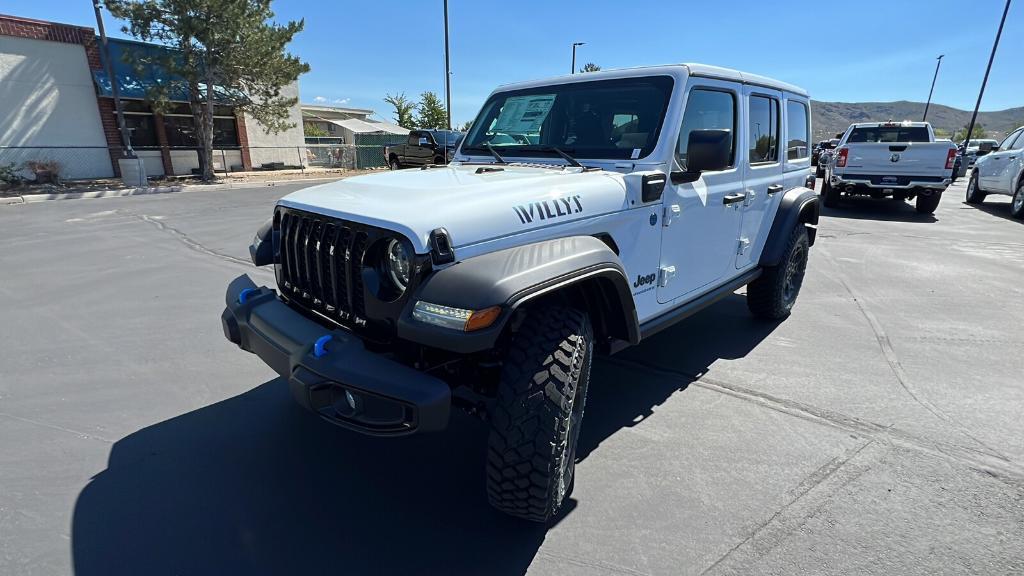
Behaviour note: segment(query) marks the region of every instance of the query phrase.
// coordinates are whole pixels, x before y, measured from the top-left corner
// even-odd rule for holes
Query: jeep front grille
[[[365,324],[365,298],[361,270],[370,237],[380,235],[383,231],[356,223],[292,209],[280,207],[275,212],[274,227],[279,233],[278,287],[286,297],[339,323],[348,326]]]

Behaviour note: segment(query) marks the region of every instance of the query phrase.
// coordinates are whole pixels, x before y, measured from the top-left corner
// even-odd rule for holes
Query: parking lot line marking
[[[97,440],[109,444],[114,444],[116,441],[97,435],[83,432],[38,420],[22,417],[7,413],[0,412],[0,417],[5,417],[14,420],[63,432],[75,435],[80,438]]]

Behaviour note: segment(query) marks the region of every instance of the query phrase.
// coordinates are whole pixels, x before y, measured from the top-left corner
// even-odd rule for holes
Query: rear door
[[[665,210],[659,223],[662,227],[661,270],[649,272],[658,280],[657,297],[659,304],[694,295],[700,290],[725,281],[736,274],[734,264],[739,230],[742,218],[743,183],[740,159],[745,142],[740,138],[742,95],[739,84],[711,79],[691,77],[686,104],[676,149],[674,170],[685,170],[689,135],[694,130],[729,130],[732,134],[732,161],[726,170],[702,173],[699,179],[691,183],[674,184],[669,180],[665,190]]]
[[[751,264],[755,244],[767,215],[773,213],[783,186],[783,160],[781,150],[781,114],[782,92],[754,86],[745,86],[743,90],[746,115],[746,144],[741,152],[745,198],[741,206],[742,216],[741,229],[736,248],[735,268],[743,268]]]

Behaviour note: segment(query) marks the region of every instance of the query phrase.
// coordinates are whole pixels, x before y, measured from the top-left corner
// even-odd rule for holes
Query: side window
[[[1014,148],[1010,145],[1012,145],[1017,137],[1024,133],[1022,130],[1017,130],[1005,138],[999,145],[999,150],[1002,151]]]
[[[410,132],[408,137],[407,144],[414,146],[418,145],[418,141],[421,133],[415,132]]]
[[[808,108],[803,102],[793,101],[787,101],[787,143],[786,147],[788,160],[796,160],[806,158],[810,156],[808,125]]]
[[[1024,130],[1022,130],[1014,143],[1010,147],[1009,149],[1020,149],[1024,148]]]
[[[778,100],[763,96],[751,95],[749,99],[749,124],[748,128],[749,142],[749,160],[751,164],[775,162],[779,160],[778,150],[779,116],[779,109]]]
[[[686,169],[687,150],[690,133],[696,130],[728,130],[732,136],[732,140],[730,148],[730,167],[735,166],[736,133],[735,129],[736,117],[736,103],[735,96],[729,92],[709,89],[695,88],[690,91],[682,121],[680,135],[677,145],[676,156],[681,168]]]

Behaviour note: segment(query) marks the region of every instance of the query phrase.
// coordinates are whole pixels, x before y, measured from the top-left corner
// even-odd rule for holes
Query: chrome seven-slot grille
[[[289,298],[333,320],[347,325],[364,326],[366,322],[364,289],[361,271],[363,259],[372,234],[376,235],[376,229],[351,222],[287,208],[279,207],[274,217],[274,226],[280,232],[278,288]]]

